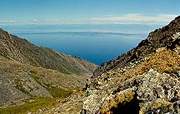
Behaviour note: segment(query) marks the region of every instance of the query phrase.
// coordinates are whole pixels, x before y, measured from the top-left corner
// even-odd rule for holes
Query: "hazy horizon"
[[[130,24],[102,25],[79,25],[75,24],[77,25],[20,25],[2,26],[2,28],[13,34],[26,39],[31,42],[39,46],[47,47],[57,51],[62,52],[69,55],[76,56],[99,65],[100,64],[109,60],[113,59],[132,48],[136,47],[139,42],[144,39],[145,39],[149,32],[157,28],[162,27],[159,25],[154,26],[148,25]]]
[[[24,25],[0,25],[0,27],[6,30],[7,30],[12,33],[42,33],[59,32],[93,32],[112,33],[137,34],[147,34],[152,31],[156,29],[160,28],[165,25],[158,25],[154,24],[150,25],[142,24],[60,24],[55,25],[51,24],[47,25],[31,24],[26,24]]]
[[[59,0],[27,0],[29,1],[21,0],[2,0],[0,6],[0,27],[6,30],[11,33],[19,36],[26,39],[39,46],[48,47],[58,51],[73,55],[74,56],[78,56],[84,59],[88,60],[97,64],[104,62],[116,57],[122,53],[125,52],[134,47],[142,40],[145,39],[149,32],[168,24],[172,20],[179,14],[180,9],[179,4],[179,0],[173,0],[173,2],[169,2],[169,0],[153,0],[149,1],[141,0],[135,0],[131,1],[123,0]]]

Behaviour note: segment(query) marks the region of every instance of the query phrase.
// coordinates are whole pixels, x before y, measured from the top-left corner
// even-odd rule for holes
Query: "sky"
[[[0,24],[162,24],[168,22],[180,14],[180,0],[1,0],[0,7]]]

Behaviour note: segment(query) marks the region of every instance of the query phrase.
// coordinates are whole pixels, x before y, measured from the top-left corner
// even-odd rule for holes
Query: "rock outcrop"
[[[89,82],[86,89],[86,97],[84,98],[83,107],[81,113],[84,114],[180,114],[180,49],[180,17],[178,17],[168,25],[162,28],[150,33],[147,39],[143,40],[137,47],[133,49],[119,57],[115,60],[110,61],[106,63],[100,67],[94,72],[94,76]]]

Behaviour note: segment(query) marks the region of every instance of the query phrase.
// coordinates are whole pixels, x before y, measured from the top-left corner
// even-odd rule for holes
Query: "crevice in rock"
[[[111,110],[111,114],[139,114],[140,107],[139,106],[139,102],[140,102],[135,96],[134,99],[127,103],[123,105],[122,104],[118,104],[118,107],[115,108],[114,106]]]

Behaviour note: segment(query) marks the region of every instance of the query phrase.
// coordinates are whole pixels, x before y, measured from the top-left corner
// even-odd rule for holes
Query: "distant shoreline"
[[[129,33],[115,32],[93,32],[89,31],[91,32],[85,31],[80,32],[76,31],[74,32],[66,31],[59,31],[55,32],[15,32],[15,34],[50,34],[63,33],[82,33],[87,34],[85,33],[94,34],[107,34],[120,35],[127,35],[125,36],[130,35],[147,35],[144,33]]]

